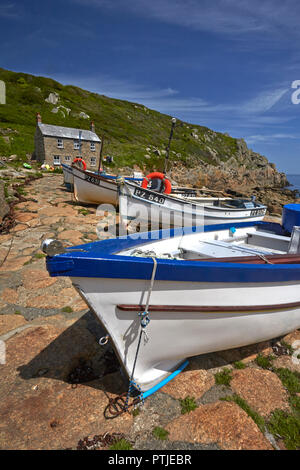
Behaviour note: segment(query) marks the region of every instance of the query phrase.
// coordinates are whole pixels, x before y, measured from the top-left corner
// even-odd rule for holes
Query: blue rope
[[[146,326],[150,323],[150,319],[149,316],[148,311],[145,311],[137,315],[141,317],[141,326],[142,328],[146,328]]]

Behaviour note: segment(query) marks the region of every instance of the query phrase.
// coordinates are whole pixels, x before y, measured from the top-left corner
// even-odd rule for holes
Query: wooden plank
[[[235,263],[239,263],[262,264],[267,264],[265,260],[258,256],[244,256],[242,257],[237,257],[207,258],[201,258],[189,259],[188,261],[214,262]],[[276,254],[274,255],[264,255],[264,258],[268,260],[272,264],[300,264],[300,254],[287,254],[281,255]]]
[[[300,307],[300,301],[298,302],[269,305],[241,306],[199,306],[177,305],[149,305],[148,308],[149,312],[202,312],[233,313],[246,312],[282,310],[295,308]],[[131,304],[120,304],[116,306],[119,310],[126,311],[145,311],[145,305]]]

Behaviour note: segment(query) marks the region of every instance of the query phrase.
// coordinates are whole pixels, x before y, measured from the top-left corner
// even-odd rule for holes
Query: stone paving
[[[0,235],[0,338],[6,346],[6,362],[0,366],[0,449],[76,449],[78,442],[85,437],[109,433],[122,433],[135,449],[162,449],[195,450],[218,449],[269,450],[286,448],[281,439],[262,431],[248,412],[227,397],[239,396],[257,413],[266,420],[274,410],[290,411],[289,393],[275,373],[260,367],[255,361],[258,354],[267,356],[273,353],[273,341],[236,349],[191,358],[187,369],[145,402],[144,406],[134,412],[122,414],[114,419],[108,419],[107,410],[108,400],[126,391],[126,384],[113,353],[109,347],[100,348],[98,340],[103,334],[100,326],[67,278],[50,278],[45,267],[45,259],[40,249],[41,241],[52,236],[70,245],[97,240],[96,225],[102,238],[108,235],[104,228],[110,219],[97,216],[95,207],[83,207],[73,202],[71,194],[64,189],[61,175],[49,175],[30,183],[26,188],[28,201],[16,205],[16,225],[9,234]],[[276,366],[299,372],[300,367],[287,353],[276,357]],[[225,369],[231,370],[231,381],[228,385],[217,384],[216,375]],[[181,400],[193,398],[196,408],[182,415]],[[152,432],[158,426],[169,432],[167,440],[158,439]],[[296,331],[283,338],[290,345],[300,338],[300,332]],[[73,380],[74,374],[83,372],[88,375],[84,378]],[[246,368],[240,369],[235,366],[237,362]]]

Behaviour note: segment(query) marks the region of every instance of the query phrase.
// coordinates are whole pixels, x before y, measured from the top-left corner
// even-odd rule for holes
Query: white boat
[[[64,180],[64,184],[66,188],[70,191],[73,191],[73,170],[71,166],[62,163],[61,165],[63,172]]]
[[[69,276],[73,284],[106,330],[122,365],[144,396],[164,384],[188,357],[206,353],[238,347],[271,339],[288,333],[300,327],[300,228],[296,227],[291,235],[279,224],[263,222],[245,222],[236,224],[210,225],[196,228],[163,230],[85,244],[71,249],[51,251],[51,247],[55,247],[56,241],[46,240],[43,249],[48,254],[46,263],[50,276]]]
[[[101,174],[94,173],[80,169],[78,167],[72,166],[73,174],[74,193],[75,199],[79,202],[90,204],[99,204],[103,203],[117,205],[118,203],[118,187],[117,180],[118,176],[100,173]],[[131,176],[122,177],[126,181],[141,184],[144,178]]]
[[[156,228],[179,227],[183,227],[224,223],[236,223],[246,221],[257,221],[262,220],[266,213],[267,207],[252,200],[240,199],[221,198],[205,196],[200,197],[189,196],[189,193],[185,194],[169,194],[159,193],[149,189],[143,189],[127,181],[120,185],[119,204],[120,215],[124,224],[131,222],[139,223],[144,227],[150,226]]]

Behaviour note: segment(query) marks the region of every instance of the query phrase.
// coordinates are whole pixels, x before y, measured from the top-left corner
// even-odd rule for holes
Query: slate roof
[[[79,131],[81,130],[82,134],[81,136],[81,140],[97,142],[101,142],[101,141],[97,134],[89,130],[84,130],[78,129],[59,126],[45,124],[41,123],[38,127],[39,127],[41,131],[43,136],[49,136],[59,138],[66,138],[78,140],[79,138]]]

